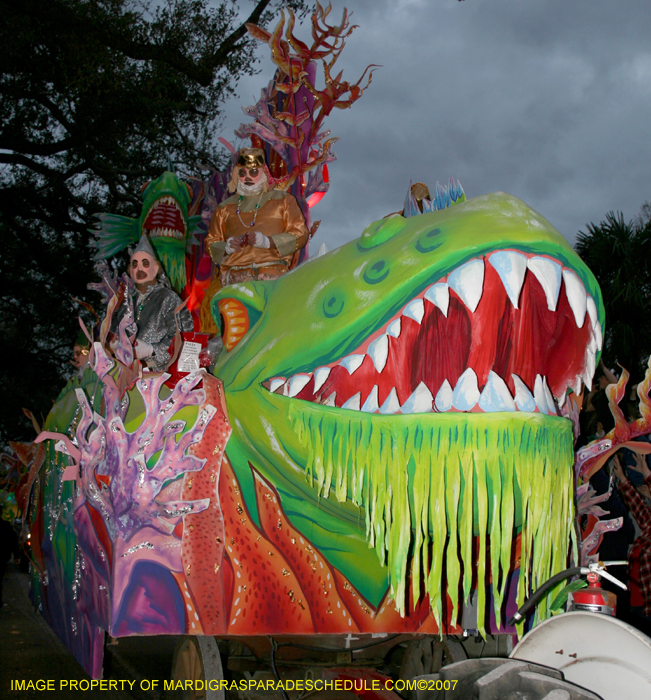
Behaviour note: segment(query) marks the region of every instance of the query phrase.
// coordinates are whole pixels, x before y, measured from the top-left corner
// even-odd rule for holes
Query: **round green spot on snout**
[[[332,318],[340,314],[343,309],[345,300],[344,294],[339,291],[333,291],[325,296],[323,303],[323,312],[326,317]]]
[[[405,227],[407,220],[399,214],[370,224],[364,231],[357,245],[361,249],[369,249],[380,245],[393,237]]]
[[[430,252],[439,247],[442,243],[442,241],[439,237],[442,232],[440,228],[431,229],[422,234],[418,239],[415,245],[417,251],[424,253]]]
[[[366,269],[363,276],[365,281],[370,284],[375,284],[384,280],[387,276],[389,274],[390,268],[389,264],[384,260],[378,260]]]

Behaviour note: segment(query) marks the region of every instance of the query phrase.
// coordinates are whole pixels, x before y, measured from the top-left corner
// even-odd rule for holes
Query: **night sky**
[[[578,231],[603,219],[609,210],[623,211],[627,221],[638,215],[641,204],[651,199],[651,3],[637,0],[528,0],[334,0],[331,18],[338,25],[343,7],[349,7],[356,28],[336,65],[348,81],[355,82],[369,63],[381,64],[368,90],[351,109],[333,112],[324,125],[340,138],[333,148],[338,158],[331,166],[331,190],[311,213],[323,222],[314,242],[332,249],[358,236],[369,223],[401,208],[410,180],[446,184],[451,174],[461,181],[468,198],[499,190],[518,196],[545,217],[572,243]],[[232,132],[245,118],[239,106],[253,103],[274,72],[267,46],[260,47],[262,73],[239,83],[240,99],[228,104],[222,136],[237,143]],[[294,32],[307,43],[309,27],[305,24]]]

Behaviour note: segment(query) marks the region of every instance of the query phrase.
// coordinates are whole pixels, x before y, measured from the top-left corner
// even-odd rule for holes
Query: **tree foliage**
[[[581,232],[577,235],[576,250],[593,272],[600,285],[605,305],[606,323],[603,358],[606,365],[612,367],[618,362],[629,370],[636,381],[642,379],[651,351],[651,205],[646,202],[637,218],[627,223],[622,213],[609,212],[604,220],[596,225],[592,223],[587,226],[587,232]]]
[[[279,0],[164,0],[160,2],[129,0],[0,0],[0,215],[2,296],[0,314],[2,366],[0,384],[3,400],[0,439],[33,437],[29,421],[22,420],[21,406],[45,415],[64,379],[80,311],[71,296],[97,303],[85,289],[93,274],[86,234],[94,212],[105,211],[133,215],[139,212],[141,185],[159,175],[171,159],[179,173],[200,175],[200,168],[221,163],[216,143],[224,101],[233,96],[239,75],[255,73],[254,41],[246,32],[245,23],[268,24],[280,4]],[[303,11],[308,0],[281,3]]]

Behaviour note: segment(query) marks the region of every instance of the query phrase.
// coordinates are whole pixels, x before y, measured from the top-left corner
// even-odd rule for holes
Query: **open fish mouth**
[[[381,414],[410,414],[453,411],[470,412],[525,412],[558,415],[569,388],[578,394],[583,384],[591,388],[597,354],[602,348],[602,331],[594,299],[588,294],[578,274],[554,258],[506,248],[465,262],[409,300],[385,325],[367,338],[356,350],[327,365],[286,377],[271,377],[262,384],[269,392],[331,407]]]
[[[161,197],[154,202],[147,213],[143,227],[144,232],[151,238],[174,238],[178,240],[183,240],[186,233],[186,225],[181,208],[174,197],[169,195]]]

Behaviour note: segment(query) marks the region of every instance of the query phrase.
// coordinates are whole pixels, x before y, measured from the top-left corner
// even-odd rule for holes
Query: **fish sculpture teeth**
[[[512,378],[514,382],[515,390],[515,402],[518,409],[523,412],[534,412],[536,408],[536,401],[526,385],[516,374],[512,374]]]
[[[577,327],[582,329],[584,322],[587,309],[587,296],[586,291],[582,283],[576,274],[572,270],[563,269],[563,278],[565,285],[567,297],[575,318]]]
[[[437,283],[428,288],[424,296],[425,299],[441,310],[441,311],[447,319],[449,304],[449,288],[447,284],[443,283]]]
[[[314,400],[326,406],[335,406],[337,383],[333,368],[342,367],[351,378],[364,366],[364,376],[373,371],[381,378],[389,367],[395,366],[389,362],[394,344],[400,341],[406,317],[420,326],[433,306],[447,319],[450,311],[450,296],[451,290],[473,315],[481,302],[484,290],[486,262],[495,270],[513,308],[519,310],[527,273],[533,275],[544,292],[548,311],[556,312],[563,286],[577,328],[581,329],[588,318],[590,331],[582,369],[565,388],[558,388],[558,399],[554,398],[546,375],[540,371],[530,387],[516,374],[511,374],[512,392],[505,379],[491,369],[481,383],[473,366],[466,367],[453,385],[445,378],[438,387],[430,387],[422,380],[416,384],[401,405],[399,396],[409,393],[395,383],[380,403],[380,384],[360,385],[358,392],[347,388],[339,392],[341,408],[371,413],[406,414],[453,411],[514,412],[539,412],[549,415],[557,415],[557,409],[564,401],[566,388],[571,388],[576,392],[584,384],[590,387],[595,370],[596,357],[602,346],[603,336],[596,303],[586,290],[577,273],[544,256],[531,256],[515,250],[499,250],[483,258],[471,259],[450,272],[443,280],[427,285],[421,294],[407,302],[399,312],[357,352],[345,356],[335,364],[318,367],[312,372],[300,372],[288,378],[275,377],[268,382],[269,392],[295,398],[313,381]],[[363,364],[367,355],[374,368]],[[327,398],[323,393],[323,387],[329,387]]]
[[[404,403],[401,408],[402,414],[425,413],[432,411],[433,398],[431,393],[426,385],[421,381],[418,386],[410,396]]]
[[[435,406],[439,412],[446,412],[450,410],[452,406],[453,391],[450,384],[446,378],[439,389],[435,398]]]
[[[467,368],[460,377],[454,390],[452,402],[453,407],[460,411],[470,411],[478,402],[480,395],[477,380],[477,376],[472,368]]]
[[[528,260],[527,265],[528,269],[532,272],[545,292],[548,308],[551,311],[555,313],[561,288],[562,274],[562,269],[561,265],[547,258],[535,256]]]
[[[369,413],[373,413],[379,409],[378,398],[378,386],[374,385],[366,400],[364,404],[361,408],[361,411]]]
[[[321,367],[314,371],[314,391],[317,392],[323,385],[330,375],[331,369],[330,367]]]
[[[391,389],[391,390],[388,396],[382,405],[379,409],[380,414],[393,414],[397,413],[400,409],[400,405],[395,387]]]
[[[484,260],[474,259],[454,270],[449,276],[447,281],[449,288],[453,290],[459,297],[470,311],[474,313],[482,296],[484,279]]]
[[[523,285],[527,268],[527,258],[522,254],[512,251],[500,251],[493,254],[488,258],[489,262],[497,272],[511,302],[513,307],[517,309],[521,290]]]
[[[387,335],[382,335],[369,345],[367,352],[372,360],[377,372],[381,373],[386,365],[388,357],[389,348],[388,337]]]
[[[515,402],[506,384],[502,378],[494,372],[490,371],[487,383],[484,387],[478,402],[481,409],[485,412],[514,411],[516,410]]]

